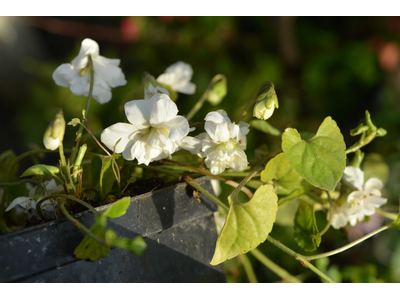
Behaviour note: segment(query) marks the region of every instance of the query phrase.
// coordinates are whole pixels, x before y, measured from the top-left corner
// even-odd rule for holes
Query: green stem
[[[302,263],[304,265],[303,266],[307,267],[319,276],[325,280],[329,282],[334,283],[334,281],[327,276],[317,268],[310,263],[309,262],[307,258],[292,250],[281,243],[270,236],[268,236],[267,239],[268,241],[283,251]]]
[[[193,172],[194,171],[200,173],[204,175],[209,176],[216,179],[221,181],[225,181],[225,179],[221,177],[214,175],[209,172],[195,167],[185,163],[171,160],[165,159],[163,161],[179,165],[184,166],[189,169]]]
[[[73,177],[73,181],[76,182],[78,181],[78,176],[77,172],[78,172],[81,166],[83,158],[86,152],[87,148],[87,144],[83,144],[79,149],[78,155],[75,161],[72,171]]]
[[[11,186],[22,185],[20,184],[31,183],[37,185],[37,182],[33,180],[29,179],[25,179],[25,180],[16,181],[12,182],[5,182],[1,183],[0,181],[0,187]]]
[[[89,204],[82,200],[70,195],[62,194],[55,194],[47,196],[46,196],[37,202],[36,206],[36,210],[39,212],[41,209],[41,203],[48,199],[57,198],[64,198],[72,200],[86,207],[90,210],[96,215],[97,215],[101,214],[94,208]]]
[[[72,194],[76,194],[76,189],[71,176],[68,166],[67,166],[65,157],[64,152],[63,145],[64,144],[60,143],[59,150],[60,157],[60,161],[62,172],[64,175],[66,182],[67,180],[66,184],[68,187],[68,181],[71,186],[70,190],[69,188],[69,193]]]
[[[326,233],[326,232],[330,227],[333,217],[333,205],[332,200],[328,191],[325,192],[327,193],[330,205],[329,210],[329,219],[327,223],[323,229],[321,230],[320,235],[321,236]]]
[[[193,187],[202,193],[209,198],[215,203],[223,209],[224,209],[227,214],[229,212],[229,208],[217,198],[207,191],[194,181],[191,177],[187,176],[183,177],[183,178],[187,184],[191,185]]]
[[[245,271],[250,283],[258,283],[258,281],[253,269],[252,265],[249,259],[246,254],[243,254],[238,256],[239,259],[243,265]]]
[[[96,236],[87,228],[81,223],[70,215],[65,207],[65,202],[62,202],[60,206],[61,210],[67,219],[71,221],[74,225],[76,225],[79,230],[80,230],[85,234],[86,234],[95,241],[100,244],[107,245],[104,240],[101,239]]]
[[[88,116],[88,112],[90,107],[93,90],[94,84],[94,69],[91,55],[88,55],[88,61],[90,76],[90,85],[89,89],[88,98],[86,105],[85,113],[84,117],[86,120]],[[75,143],[72,149],[72,151],[70,159],[70,163],[74,165],[76,157],[79,147],[79,143],[82,135],[83,129],[84,129],[83,124],[81,124],[77,133],[77,135]]]
[[[374,231],[355,241],[335,250],[315,255],[307,256],[300,255],[301,258],[308,261],[325,257],[328,257],[342,252],[354,246],[371,237],[380,232],[392,227],[390,222],[390,224],[385,225]]]
[[[244,110],[239,116],[236,120],[235,123],[239,123],[247,114],[250,109],[255,102],[259,94],[262,89],[263,88],[268,85],[272,88],[274,88],[274,86],[272,82],[266,81],[260,85],[253,97]]]
[[[187,121],[191,120],[195,114],[199,111],[202,106],[207,99],[208,97],[208,93],[212,86],[221,79],[223,75],[219,74],[215,76],[214,76],[207,88],[203,93],[201,97],[186,116]]]
[[[289,273],[284,269],[277,265],[263,254],[262,252],[255,248],[249,252],[258,259],[262,264],[273,272],[284,280],[288,282],[295,283],[300,283],[302,282]]]
[[[375,213],[376,213],[386,218],[390,219],[394,221],[397,219],[398,215],[398,214],[386,212],[386,211],[376,208],[375,209]]]
[[[240,191],[245,185],[248,181],[250,181],[253,176],[261,169],[260,165],[259,167],[257,167],[251,172],[250,172],[248,176],[244,178],[234,190],[228,198],[229,199],[237,199],[237,196]]]

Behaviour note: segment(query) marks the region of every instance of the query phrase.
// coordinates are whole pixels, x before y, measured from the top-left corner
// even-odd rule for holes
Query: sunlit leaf
[[[230,199],[230,207],[226,221],[218,238],[215,253],[210,265],[217,265],[240,254],[245,253],[255,248],[261,243],[265,241],[272,228],[275,221],[278,208],[277,202],[277,198],[272,185],[263,185],[257,189],[252,199],[248,202],[243,204],[235,199]]]
[[[322,189],[333,191],[341,178],[346,165],[346,160],[345,145],[342,134],[336,123],[331,117],[327,117],[320,126],[315,136],[308,140],[302,140],[296,129],[290,128],[286,129],[282,137],[282,148],[286,158],[294,169],[307,181],[313,185]]]
[[[49,165],[38,164],[30,167],[21,175],[21,177],[39,175],[45,175],[56,176],[54,175],[58,173],[61,171],[57,167]]]
[[[321,241],[321,237],[317,228],[315,216],[313,207],[304,201],[301,201],[296,212],[294,222],[294,237],[299,246],[303,248],[307,251],[315,251],[319,245]]]
[[[119,217],[125,214],[130,204],[130,197],[125,197],[113,203],[113,205],[106,210],[103,215],[108,218],[110,219]]]

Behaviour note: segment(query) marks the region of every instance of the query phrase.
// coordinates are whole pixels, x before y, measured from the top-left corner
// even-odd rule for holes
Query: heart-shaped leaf
[[[230,202],[230,207],[225,224],[222,229],[219,237],[217,241],[216,249],[210,265],[217,265],[240,254],[245,253],[255,248],[261,243],[265,241],[272,228],[275,221],[278,208],[277,202],[277,198],[272,185],[263,185],[257,189],[253,197],[249,202],[242,204],[238,200],[229,198]]]
[[[130,197],[125,197],[113,203],[113,205],[106,210],[103,215],[108,218],[110,219],[119,217],[125,214],[130,204]]]
[[[319,245],[321,241],[321,237],[317,228],[315,216],[314,212],[314,208],[304,201],[301,201],[296,212],[294,222],[294,237],[299,246],[303,248],[307,251],[315,251]]]
[[[92,262],[100,258],[104,257],[108,254],[110,250],[110,246],[100,244],[87,235],[86,234],[81,242],[74,251],[75,256],[79,259],[90,259]],[[104,234],[105,224],[101,224],[101,222],[96,222],[90,230],[93,234],[100,238],[104,239]]]
[[[333,191],[341,178],[346,165],[346,160],[345,145],[342,134],[335,121],[331,117],[327,117],[320,126],[315,136],[306,141],[301,139],[300,135],[296,129],[290,128],[286,129],[282,137],[282,148],[286,158],[294,169],[307,181],[313,185],[322,189]]]

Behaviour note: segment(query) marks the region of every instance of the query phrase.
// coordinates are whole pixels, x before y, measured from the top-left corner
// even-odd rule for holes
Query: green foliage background
[[[387,136],[377,139],[363,150],[372,154],[367,162],[383,174],[389,206],[398,207],[400,168],[400,118],[399,17],[66,17],[60,18],[38,17],[34,18],[2,17],[15,34],[12,40],[3,33],[0,37],[0,99],[1,153],[11,148],[18,154],[42,145],[43,133],[59,108],[63,108],[66,121],[79,116],[86,103],[85,96],[75,97],[69,89],[56,86],[51,75],[60,64],[69,62],[77,55],[82,40],[88,36],[100,44],[100,54],[106,57],[121,59],[121,66],[128,82],[126,86],[112,89],[113,99],[102,106],[93,100],[88,117],[93,131],[97,132],[114,123],[124,121],[123,106],[126,101],[142,98],[141,75],[146,71],[157,77],[171,64],[181,60],[192,65],[194,72],[192,81],[198,86],[194,96],[180,95],[177,104],[181,114],[187,114],[215,74],[222,73],[228,78],[228,95],[216,108],[207,103],[192,121],[201,121],[207,112],[223,108],[233,120],[239,115],[262,82],[273,81],[279,100],[279,107],[269,121],[274,126],[282,131],[288,126],[307,132],[315,132],[326,116],[331,116],[337,123],[345,138],[346,145],[351,146],[357,139],[350,136],[349,131],[363,121],[365,110],[369,110],[375,125],[387,129]],[[399,233],[389,230],[343,253],[330,258],[330,267],[325,272],[334,279],[350,282],[400,282],[400,248]],[[293,239],[292,221],[298,201],[279,208],[278,219],[271,234],[294,250],[301,252]],[[293,259],[267,242],[258,247],[271,259],[294,275],[301,274],[306,281],[319,281],[317,277]],[[280,138],[268,136],[255,129],[249,133],[247,154],[250,160],[255,158],[254,149],[265,143],[270,150],[280,147]],[[346,232],[330,229],[323,237],[319,251],[328,251],[347,244]],[[239,282],[248,280],[237,258],[226,263],[228,281]],[[259,263],[249,254],[258,279],[265,282],[279,281],[278,277]],[[64,146],[71,149],[75,129],[68,125]],[[321,229],[325,222],[323,214],[316,212],[317,223]],[[383,161],[390,167],[388,176],[385,168]],[[50,26],[55,19],[60,27]],[[230,191],[225,189],[222,196],[227,196]],[[327,261],[320,261],[322,270]]]

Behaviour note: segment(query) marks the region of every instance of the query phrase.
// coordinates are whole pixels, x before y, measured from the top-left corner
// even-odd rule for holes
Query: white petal
[[[127,102],[124,106],[126,116],[129,122],[135,126],[139,129],[147,128],[150,126],[149,119],[147,115],[148,114],[147,110],[149,109],[149,106],[154,106],[154,104],[150,103],[151,99],[149,100],[135,100]]]
[[[188,83],[176,89],[176,93],[177,92],[190,95],[194,94],[196,90],[196,84],[192,83],[193,82],[188,82]]]
[[[96,58],[99,54],[99,48],[98,44],[94,40],[87,38],[86,39],[82,41],[80,51],[78,55],[71,63],[75,69],[82,69],[86,67],[88,63],[88,60],[87,55],[91,54],[90,55],[94,58]]]
[[[53,72],[52,77],[56,84],[63,87],[68,87],[70,86],[70,82],[74,77],[79,76],[79,72],[78,71],[73,69],[71,64],[67,63],[61,65]]]
[[[19,205],[24,208],[29,208],[32,198],[28,197],[19,197],[15,199],[14,199],[6,209],[5,211],[8,211],[15,207],[17,205]]]
[[[150,100],[145,103],[147,103],[145,115],[148,117],[150,124],[155,125],[159,124],[163,122],[167,122],[171,120],[177,116],[178,109],[175,103],[171,100],[169,96],[165,94],[161,94],[157,93]]]
[[[351,187],[361,191],[364,183],[364,173],[360,168],[352,167],[354,166],[349,166],[345,168],[343,175],[343,181]]]
[[[133,139],[134,135],[138,132],[138,129],[134,126],[130,124],[126,123],[116,123],[103,130],[101,134],[101,141],[111,150],[113,150],[116,143],[120,138],[121,140],[115,148],[115,153],[122,153],[126,148],[129,142]]]
[[[171,125],[169,136],[168,137],[174,141],[179,141],[183,139],[189,132],[189,125],[187,119],[182,116],[176,116],[176,117],[167,122]]]
[[[383,184],[381,180],[377,178],[371,178],[369,179],[368,179],[364,186],[364,190],[369,190],[374,189],[381,190],[383,188]]]
[[[191,152],[193,154],[198,155],[200,151],[200,148],[202,144],[202,142],[201,140],[194,137],[186,136],[181,140],[176,142],[179,146],[181,148]]]

